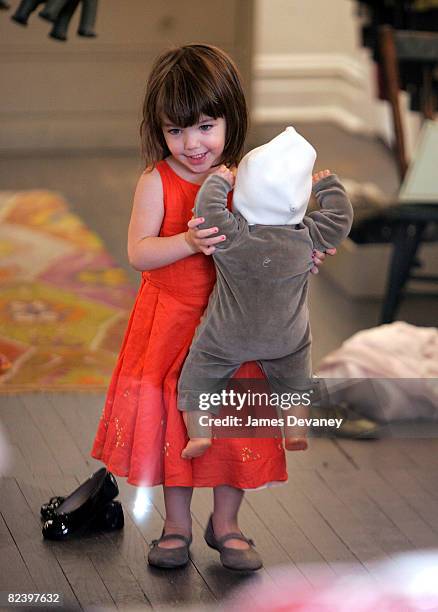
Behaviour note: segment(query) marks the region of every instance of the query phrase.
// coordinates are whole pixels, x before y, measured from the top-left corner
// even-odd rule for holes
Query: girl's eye
[[[201,131],[207,131],[211,130],[214,126],[211,124],[204,124],[200,126]]]
[[[181,129],[177,128],[172,128],[168,130],[168,133],[172,135],[177,135],[181,133]]]

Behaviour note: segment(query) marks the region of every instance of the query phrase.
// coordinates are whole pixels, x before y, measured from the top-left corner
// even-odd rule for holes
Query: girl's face
[[[201,116],[200,120],[197,124],[183,128],[173,125],[165,118],[162,126],[164,138],[173,158],[187,170],[194,174],[202,174],[207,172],[219,161],[225,146],[226,128],[226,122],[224,118],[219,118],[215,119],[205,116]]]

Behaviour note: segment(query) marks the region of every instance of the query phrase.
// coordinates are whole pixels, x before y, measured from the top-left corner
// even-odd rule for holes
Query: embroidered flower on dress
[[[105,408],[104,408],[100,417],[100,421],[101,421],[103,425],[106,430],[108,429],[109,421],[106,417],[105,414]]]
[[[114,420],[116,431],[116,445],[115,443],[116,448],[125,446],[125,442],[123,440],[122,442],[123,432],[123,428],[120,424],[118,417],[115,417]]]
[[[258,453],[253,451],[250,447],[244,447],[243,446],[241,455],[242,459],[242,463],[243,462],[260,459],[261,457],[262,456]]]

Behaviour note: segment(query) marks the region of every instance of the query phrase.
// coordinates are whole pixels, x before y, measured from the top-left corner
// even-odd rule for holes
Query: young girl
[[[237,69],[229,57],[221,50],[212,46],[192,44],[166,52],[156,60],[149,78],[143,109],[141,136],[146,167],[137,184],[128,236],[128,253],[130,264],[142,273],[142,280],[110,386],[91,455],[103,461],[115,475],[127,476],[129,483],[139,486],[163,485],[166,517],[161,538],[153,542],[149,555],[149,563],[161,567],[178,567],[187,563],[191,534],[190,505],[193,487],[214,487],[214,509],[206,534],[207,543],[220,551],[223,565],[235,569],[257,569],[263,565],[251,542],[241,534],[236,517],[245,491],[287,479],[284,451],[279,439],[217,439],[202,457],[191,459],[180,457],[187,442],[187,434],[181,413],[177,408],[177,382],[183,363],[215,282],[215,268],[211,256],[216,244],[227,239],[214,228],[198,230],[203,218],[191,218],[195,197],[205,178],[222,164],[234,169],[241,157],[247,129],[247,109]],[[240,367],[236,377],[261,378],[261,372],[254,362]],[[319,266],[324,256],[316,252],[314,262]]]

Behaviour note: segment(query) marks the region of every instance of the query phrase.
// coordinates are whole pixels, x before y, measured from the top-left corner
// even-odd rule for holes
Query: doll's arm
[[[321,208],[306,215],[303,220],[303,224],[308,227],[315,249],[323,251],[329,248],[337,247],[348,235],[352,226],[353,216],[353,209],[348,197],[343,186],[335,174],[330,174],[314,184],[312,190]]]
[[[238,231],[238,223],[236,217],[227,209],[227,194],[232,189],[227,180],[216,174],[212,174],[206,179],[199,191],[195,201],[194,211],[195,217],[202,217],[206,220],[202,225],[198,226],[200,229],[214,227],[218,227],[218,235],[223,233],[226,237],[225,242],[215,244],[216,249],[224,250],[228,247]]]

